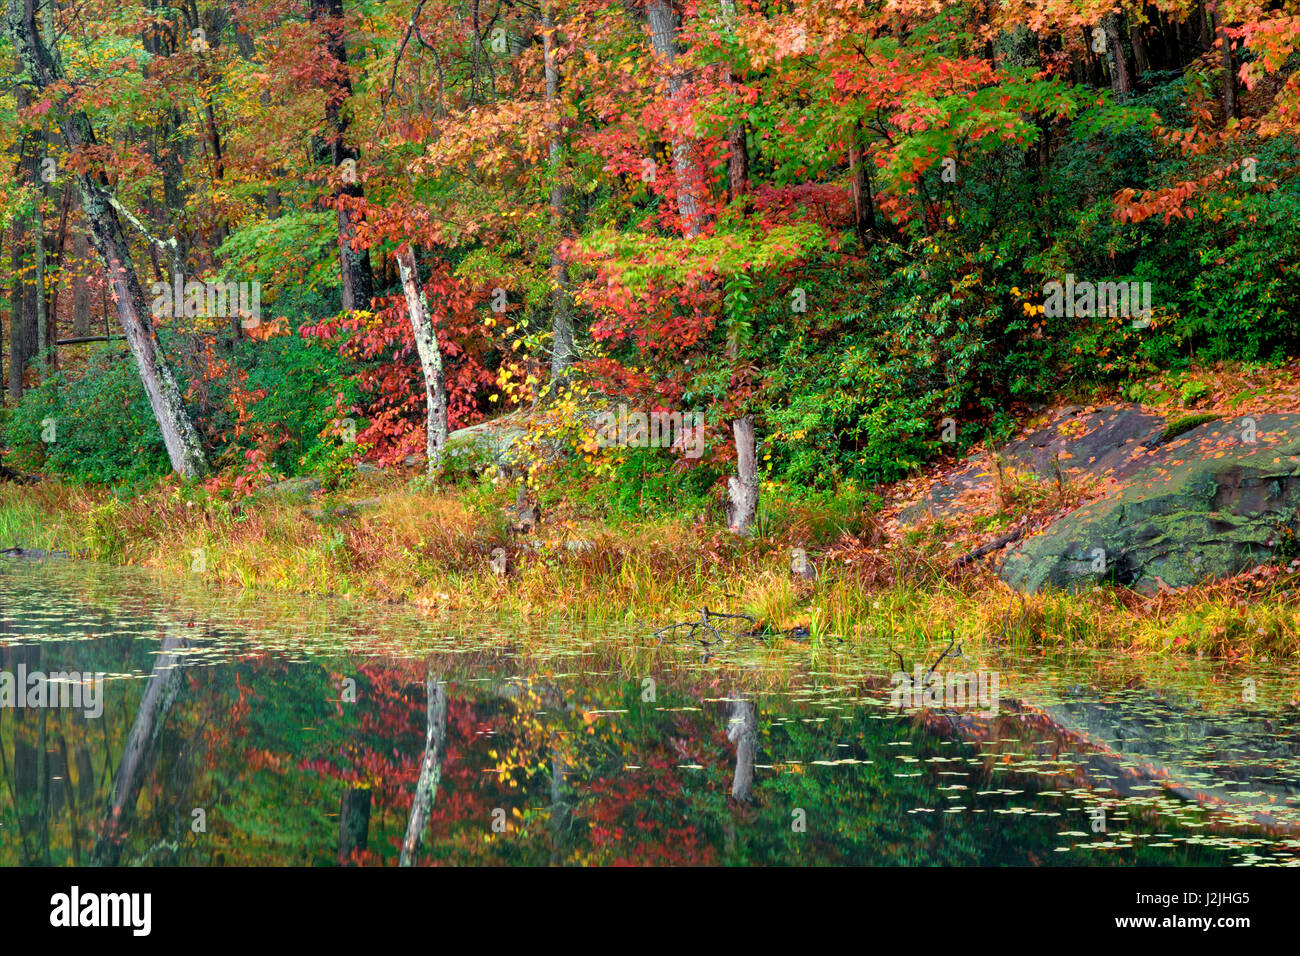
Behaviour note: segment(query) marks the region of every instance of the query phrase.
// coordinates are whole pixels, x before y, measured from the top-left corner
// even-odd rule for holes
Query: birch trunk
[[[441,469],[448,435],[447,400],[444,369],[435,331],[431,322],[426,298],[418,277],[418,269],[412,245],[407,244],[395,256],[406,301],[413,334],[425,381],[427,416],[427,465],[429,474],[435,474]]]
[[[442,751],[446,736],[447,704],[445,685],[430,671],[426,680],[428,708],[427,715],[426,746],[411,812],[401,851],[399,865],[405,867],[412,865],[440,783]]]
[[[160,352],[155,331],[125,236],[103,173],[92,176],[89,171],[77,171],[76,180],[91,239],[106,266],[106,273],[121,323],[174,470],[187,478],[198,477],[206,471],[206,462],[198,436],[186,412],[178,384]],[[6,0],[5,26],[21,65],[33,85],[42,93],[53,87],[62,87],[67,81],[36,27],[32,0]],[[70,151],[83,153],[96,144],[92,125],[83,111],[69,108],[67,93],[54,93],[58,100],[54,112],[61,117],[62,133]]]

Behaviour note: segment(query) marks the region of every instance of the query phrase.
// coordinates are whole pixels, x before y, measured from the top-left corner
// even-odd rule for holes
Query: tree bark
[[[728,478],[728,491],[729,501],[728,522],[730,530],[738,534],[747,534],[751,531],[758,503],[758,481],[754,416],[749,414],[732,422],[737,455],[737,476]]]
[[[310,18],[325,33],[325,49],[336,68],[336,77],[329,90],[326,106],[326,117],[329,140],[326,145],[329,160],[335,168],[335,186],[331,200],[337,211],[337,241],[342,289],[342,308],[346,311],[368,309],[373,293],[373,276],[368,250],[355,250],[350,243],[354,235],[353,213],[344,199],[361,199],[364,194],[360,181],[345,182],[339,170],[347,160],[357,161],[360,153],[345,141],[350,124],[343,107],[353,94],[348,72],[346,47],[343,38],[343,0],[310,0]]]
[[[875,211],[869,176],[865,161],[865,155],[861,145],[861,123],[859,122],[851,132],[851,141],[849,147],[849,162],[852,184],[852,197],[854,212],[855,230],[863,247],[867,246],[869,234],[875,230]]]
[[[1222,63],[1225,72],[1223,92],[1223,102],[1225,124],[1238,116],[1236,70],[1234,61],[1232,40],[1227,33],[1222,13],[1216,3],[1212,11],[1221,48]]]
[[[445,742],[447,725],[447,698],[444,684],[430,671],[426,680],[428,708],[427,715],[426,746],[411,812],[400,855],[399,865],[405,867],[413,865],[415,856],[435,798],[441,775],[442,750]]]
[[[90,336],[90,296],[86,270],[89,259],[88,241],[84,232],[78,229],[74,234],[73,243],[73,250],[75,262],[75,270],[72,282],[73,288],[73,338],[84,338]]]
[[[207,467],[200,441],[183,404],[180,388],[158,347],[156,334],[121,224],[102,172],[94,176],[88,171],[77,171],[76,180],[92,241],[106,266],[106,273],[115,298],[117,312],[174,469],[188,479],[202,475]],[[4,23],[19,60],[30,81],[42,92],[67,81],[35,27],[32,0],[7,0]],[[83,111],[70,109],[66,92],[55,93],[55,112],[59,115],[64,138],[70,151],[85,155],[96,143],[93,127]]]
[[[665,63],[669,71],[668,88],[670,100],[676,100],[685,82],[675,68],[677,53],[676,36],[678,21],[670,0],[646,0],[646,15],[650,30],[653,50]],[[702,227],[699,191],[690,146],[684,139],[678,138],[673,143],[673,162],[677,188],[677,206],[684,234],[689,238],[698,236]]]
[[[559,75],[555,57],[555,26],[550,4],[543,5],[543,36],[546,100],[553,117],[550,123],[549,156],[551,178],[550,207],[552,227],[556,235],[556,244],[551,253],[552,297],[552,338],[551,379],[557,381],[564,377],[575,358],[574,339],[574,318],[567,266],[560,253],[559,244],[563,229],[565,190],[560,180],[560,162],[563,150],[561,122],[558,111]]]
[[[1102,26],[1107,42],[1107,57],[1110,68],[1112,89],[1118,96],[1125,97],[1130,93],[1132,86],[1131,74],[1121,39],[1119,15],[1111,14],[1102,19]]]
[[[34,248],[33,232],[39,240],[40,233],[24,216],[15,220],[12,236],[10,280],[10,343],[9,398],[13,401],[20,399],[24,389],[24,375],[27,365],[39,352],[38,319],[38,288],[35,277],[36,268],[35,255],[28,259],[28,250]],[[23,151],[18,164],[22,183],[34,188],[39,185],[40,157],[31,151]],[[30,106],[30,97],[25,86],[15,86],[16,106],[20,111]]]
[[[413,333],[425,380],[427,417],[427,465],[429,474],[436,474],[441,468],[448,435],[447,396],[442,358],[430,316],[426,297],[418,277],[418,269],[412,245],[407,244],[395,254]]]

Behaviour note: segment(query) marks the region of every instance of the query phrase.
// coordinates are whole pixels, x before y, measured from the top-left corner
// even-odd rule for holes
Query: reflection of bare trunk
[[[446,736],[447,704],[445,685],[430,671],[426,681],[428,707],[426,741],[426,747],[399,862],[400,866],[411,866],[435,798],[441,774],[442,751]]]
[[[567,267],[560,253],[559,242],[562,233],[565,191],[560,180],[560,160],[563,148],[561,122],[558,103],[559,83],[558,67],[555,61],[555,26],[549,3],[543,6],[543,37],[546,101],[553,117],[550,123],[549,155],[551,180],[550,205],[552,226],[556,234],[556,245],[551,254],[552,292],[552,326],[553,338],[551,372],[553,380],[561,379],[574,360],[573,313]]]
[[[447,401],[444,369],[435,331],[433,327],[426,298],[418,276],[418,269],[412,246],[408,243],[395,254],[413,333],[425,380],[427,418],[427,466],[430,474],[436,473],[441,467],[448,434]]]
[[[347,863],[355,850],[365,850],[368,845],[368,835],[371,805],[371,790],[367,788],[349,788],[343,792],[340,810],[338,861],[342,864]]]
[[[552,750],[550,827],[552,840],[550,861],[552,865],[556,865],[565,857],[565,838],[570,826],[571,812],[565,797],[565,765],[558,752]]]
[[[185,639],[169,636],[163,639],[160,653],[157,657],[119,764],[112,798],[91,861],[96,865],[117,866],[120,857],[122,841],[133,816],[145,775],[156,760],[158,747],[167,717],[179,693],[184,677],[184,660],[181,652],[189,645]]]
[[[729,724],[728,729],[728,739],[737,744],[736,765],[731,794],[735,799],[747,802],[752,799],[754,770],[757,742],[757,718],[754,703],[749,699],[738,698],[732,700],[728,709]]]
[[[756,513],[759,490],[756,455],[755,425],[753,415],[747,415],[733,422],[733,429],[737,453],[737,476],[728,479],[728,494],[729,498],[728,523],[730,530],[738,534],[749,534]]]

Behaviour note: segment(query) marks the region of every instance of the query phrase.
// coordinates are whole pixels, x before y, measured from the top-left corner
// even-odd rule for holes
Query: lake
[[[780,864],[1110,866],[1157,864],[1263,866],[1300,865],[1300,671],[1275,665],[1230,666],[1172,655],[1140,664],[1120,654],[954,646],[818,646],[731,633],[671,633],[422,617],[404,608],[309,597],[207,591],[197,582],[167,582],[132,568],[13,561],[0,563],[0,861],[5,865],[443,865]]]

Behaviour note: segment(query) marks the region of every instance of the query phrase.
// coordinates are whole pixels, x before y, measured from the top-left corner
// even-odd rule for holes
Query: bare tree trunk
[[[89,256],[88,241],[84,232],[78,229],[74,234],[73,243],[73,250],[76,263],[74,276],[72,281],[73,289],[73,337],[88,337],[90,333],[90,295],[86,272]]]
[[[1107,54],[1111,71],[1111,82],[1113,91],[1119,96],[1127,96],[1132,88],[1131,74],[1121,39],[1121,33],[1119,27],[1120,15],[1110,14],[1102,19],[1102,26],[1106,39]]]
[[[34,253],[34,279],[36,294],[36,325],[37,353],[42,376],[49,370],[49,327],[48,300],[46,296],[46,259],[44,209],[45,191],[43,187],[39,189],[36,210],[33,217],[32,242]]]
[[[559,75],[555,57],[555,25],[549,2],[543,5],[543,35],[546,100],[554,116],[550,124],[549,156],[551,181],[550,206],[552,226],[556,234],[556,245],[551,254],[552,294],[552,346],[551,379],[556,381],[562,378],[574,361],[574,318],[567,266],[560,253],[559,244],[563,226],[565,191],[560,181],[560,161],[563,149],[562,133],[558,110]]]
[[[728,178],[731,200],[746,195],[749,190],[749,171],[747,137],[747,123],[739,122],[730,127],[728,133]],[[734,36],[734,25],[735,7],[734,0],[722,0],[721,5],[724,27],[730,36]],[[724,66],[723,83],[730,86],[733,81],[730,64]]]
[[[337,210],[337,242],[339,254],[343,309],[349,311],[369,308],[373,290],[373,277],[368,250],[353,250],[351,243],[354,233],[351,211],[340,201],[341,197],[360,198],[364,195],[360,182],[354,175],[345,180],[339,169],[350,159],[353,172],[360,153],[345,141],[350,123],[343,108],[353,93],[348,73],[346,48],[343,38],[343,0],[310,0],[310,18],[312,22],[328,20],[320,26],[325,33],[325,49],[336,68],[336,75],[326,103],[327,151],[329,160],[335,168],[337,185],[332,196]]]
[[[428,708],[427,717],[426,746],[408,825],[403,842],[399,865],[405,867],[412,865],[435,798],[441,775],[442,751],[446,736],[447,702],[445,687],[430,669],[426,682]]]
[[[733,778],[732,795],[737,800],[748,802],[752,799],[754,771],[757,743],[757,722],[755,704],[751,701],[738,695],[728,706],[728,739],[737,745],[735,774]]]
[[[118,765],[112,798],[91,858],[95,865],[117,866],[120,857],[123,838],[133,816],[145,774],[154,762],[167,717],[178,695],[184,679],[184,658],[182,652],[188,645],[184,638],[167,636],[163,640],[131,730]]]
[[[447,397],[442,358],[430,316],[426,298],[418,276],[418,269],[412,245],[407,244],[395,254],[413,333],[425,380],[427,417],[427,465],[430,475],[441,470],[448,434]]]
[[[875,211],[869,176],[861,143],[862,127],[860,121],[850,132],[851,140],[849,147],[849,162],[852,184],[855,230],[863,247],[866,247],[870,233],[875,230]]]
[[[10,401],[16,401],[21,398],[24,388],[24,371],[35,350],[36,324],[34,286],[26,270],[23,253],[27,244],[28,230],[24,218],[15,222],[12,237],[10,277],[10,356],[8,394]]]
[[[730,530],[738,534],[749,534],[757,511],[759,485],[757,469],[755,429],[754,419],[752,413],[732,422],[737,455],[737,476],[728,478],[728,493],[729,499],[728,522]]]
[[[159,350],[156,335],[127,242],[102,173],[94,177],[87,171],[78,171],[76,179],[91,238],[105,265],[108,279],[116,298],[116,308],[174,469],[188,479],[206,472],[206,462],[198,436],[184,407],[179,386]],[[7,0],[4,24],[25,73],[40,92],[64,84],[66,79],[36,30],[32,0]],[[84,112],[68,108],[67,93],[55,93],[58,100],[54,112],[62,117],[62,132],[70,151],[84,153],[96,144],[92,125]]]
[[[653,48],[657,56],[664,60],[669,70],[668,90],[670,99],[676,100],[684,82],[675,67],[677,53],[676,40],[678,22],[670,0],[647,0],[645,9]],[[690,147],[686,141],[678,140],[673,145],[673,159],[677,185],[677,205],[684,233],[689,239],[699,235],[702,227],[700,201]]]
[[[13,225],[10,278],[10,346],[9,397],[13,402],[20,399],[24,389],[24,373],[28,364],[39,352],[38,317],[38,289],[35,278],[36,269],[35,256],[28,260],[27,250],[33,247],[33,232],[38,240],[41,233],[24,217],[18,217]],[[19,157],[20,182],[35,188],[39,186],[40,157],[33,151],[26,150]],[[16,106],[20,111],[30,106],[30,95],[25,87],[18,84],[15,88]]]
[[[1236,70],[1234,61],[1232,40],[1227,33],[1222,13],[1217,4],[1210,8],[1217,28],[1218,38],[1221,44],[1222,63],[1225,72],[1223,94],[1224,119],[1225,123],[1238,116]]]

